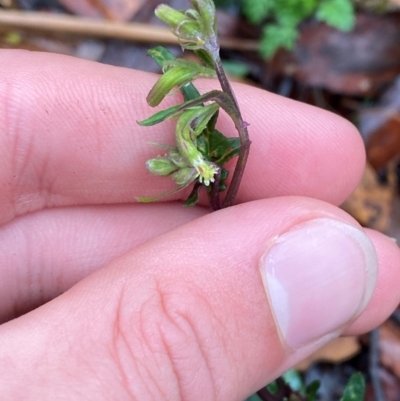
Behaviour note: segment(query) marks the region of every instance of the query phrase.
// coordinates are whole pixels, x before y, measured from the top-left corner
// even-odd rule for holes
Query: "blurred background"
[[[376,229],[400,241],[400,200],[399,196],[400,158],[400,0],[215,0],[218,10],[218,27],[224,65],[232,80],[236,80],[337,113],[357,126],[364,140],[368,160],[363,178],[357,189],[342,206],[364,226]],[[183,54],[174,37],[165,26],[154,17],[154,8],[162,2],[179,9],[189,8],[189,0],[0,0],[0,48],[16,48],[65,54],[113,65],[155,72],[161,71],[147,54],[148,47],[162,44],[177,56],[189,57],[190,53]],[[263,389],[249,399],[255,401],[304,400],[308,399],[300,393],[306,384],[318,379],[320,383],[317,399],[325,401],[339,400],[350,375],[359,370],[367,380],[366,401],[400,401],[400,309],[380,327],[369,335],[338,339],[286,375],[280,393],[271,394]],[[282,392],[286,385],[300,392],[296,395]]]

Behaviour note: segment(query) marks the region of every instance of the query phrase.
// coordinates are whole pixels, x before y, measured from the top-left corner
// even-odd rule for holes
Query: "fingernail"
[[[330,334],[338,333],[361,313],[371,299],[376,284],[378,264],[375,249],[371,241],[361,230],[342,222],[322,217],[299,225],[273,240],[260,262],[264,282],[279,332],[284,343],[292,349],[297,349],[317,341]]]

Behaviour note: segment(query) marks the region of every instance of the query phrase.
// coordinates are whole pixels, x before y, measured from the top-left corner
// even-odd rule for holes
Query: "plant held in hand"
[[[138,123],[144,126],[151,126],[162,122],[167,119],[176,119],[175,135],[176,139],[176,146],[156,144],[164,151],[164,155],[147,161],[146,166],[151,173],[172,178],[179,188],[154,198],[138,198],[143,202],[150,202],[185,188],[194,183],[193,189],[184,205],[193,205],[197,203],[200,187],[205,187],[209,196],[211,207],[215,210],[232,205],[238,191],[248,157],[250,144],[246,123],[243,119],[236,99],[222,66],[216,31],[216,12],[213,0],[191,0],[192,8],[185,11],[178,11],[166,5],[159,5],[155,12],[156,16],[169,25],[183,48],[194,51],[202,64],[182,59],[177,59],[169,52],[160,46],[150,50],[149,53],[162,68],[163,74],[150,91],[147,101],[150,106],[155,107],[177,86],[185,99],[183,103],[159,112]],[[239,134],[239,138],[227,138],[215,128],[219,113],[221,108],[231,117]],[[218,78],[222,90],[213,90],[201,95],[191,82],[199,77]],[[225,188],[228,172],[223,166],[236,155],[238,159],[229,188]],[[227,193],[222,203],[220,201],[220,192],[227,190]]]

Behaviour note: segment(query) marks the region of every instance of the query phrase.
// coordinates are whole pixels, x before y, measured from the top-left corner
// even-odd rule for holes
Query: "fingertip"
[[[379,232],[367,228],[365,231],[371,239],[375,247],[377,253],[379,268],[378,279],[374,293],[370,302],[365,310],[355,322],[346,330],[346,334],[352,335],[367,332],[378,326],[389,317],[400,303],[400,249],[396,241]]]
[[[245,201],[273,196],[289,196],[294,195],[310,197],[340,205],[352,192],[362,177],[365,164],[365,148],[360,134],[355,126],[349,121],[329,111],[271,93],[267,91],[242,85],[235,86],[244,119],[250,124],[249,131],[252,142],[248,164],[241,190],[241,201]],[[260,185],[254,185],[255,181]]]

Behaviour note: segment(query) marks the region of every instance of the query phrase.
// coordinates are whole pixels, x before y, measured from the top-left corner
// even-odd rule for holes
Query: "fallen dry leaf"
[[[367,157],[372,166],[377,170],[387,166],[392,161],[399,158],[400,154],[400,114],[394,114],[380,127],[370,135],[367,147]]]
[[[355,29],[350,32],[344,32],[331,28],[324,24],[307,23],[302,27],[300,37],[293,52],[279,51],[270,66],[273,75],[288,75],[306,85],[327,88],[333,92],[352,95],[371,95],[376,93],[395,78],[400,72],[400,13],[395,12],[382,15],[368,13],[361,13],[357,16]]]
[[[333,340],[317,351],[309,357],[296,366],[296,369],[303,371],[307,370],[311,364],[322,361],[327,362],[336,363],[340,363],[353,357],[360,351],[360,345],[356,337],[340,337]]]
[[[362,180],[355,190],[341,207],[351,215],[364,226],[375,229],[382,232],[386,231],[389,225],[393,201],[396,191],[396,177],[393,169],[389,169],[388,180],[388,184],[380,184],[376,173],[372,166],[367,164]]]

